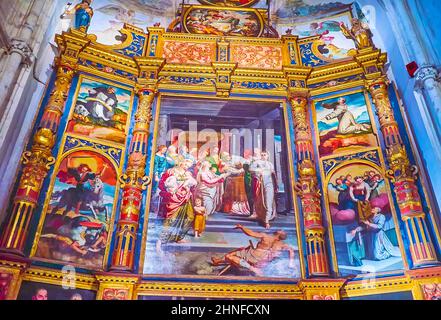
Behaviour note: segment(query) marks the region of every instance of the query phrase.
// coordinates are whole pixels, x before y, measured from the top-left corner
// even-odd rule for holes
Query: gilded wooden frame
[[[66,109],[69,108],[69,112],[66,123],[66,127],[62,129],[63,136],[59,144],[59,149],[53,172],[57,172],[62,162],[71,154],[80,151],[88,151],[96,153],[104,157],[112,163],[117,175],[117,182],[115,186],[115,192],[109,224],[109,234],[113,234],[116,211],[119,201],[120,186],[118,182],[118,178],[122,171],[124,165],[125,153],[125,146],[126,142],[122,144],[106,140],[99,139],[95,139],[73,133],[66,132],[67,125],[74,112],[74,107],[77,102],[80,89],[84,79],[90,80],[105,84],[111,85],[131,92],[130,105],[128,112],[128,117],[125,129],[126,140],[129,133],[131,116],[133,108],[134,98],[133,89],[119,84],[96,77],[83,74],[79,74],[77,86],[70,106],[66,106]],[[56,177],[56,173],[51,176],[49,187],[47,191],[37,228],[37,232],[32,245],[30,255],[33,259],[53,263],[66,263],[62,261],[48,259],[35,256],[40,238],[44,225],[50,201],[50,197],[54,188]],[[121,160],[119,166],[114,160],[101,150],[89,147],[82,147],[73,149],[65,152],[65,145],[69,136],[75,139],[81,139],[109,147],[109,149],[114,149],[121,150]],[[102,270],[106,268],[108,259],[110,254],[110,242],[110,238],[103,257],[103,265],[96,270]],[[85,266],[83,266],[73,263],[67,263],[73,266],[81,268]]]
[[[291,123],[289,123],[288,112],[290,112],[286,99],[256,98],[233,97],[221,98],[214,96],[209,96],[198,94],[194,94],[160,93],[157,99],[153,130],[154,134],[152,142],[152,150],[157,150],[157,136],[162,99],[165,97],[184,97],[190,99],[224,100],[231,101],[253,101],[278,103],[282,105],[283,113],[282,112],[286,137],[286,143],[288,147],[288,155],[292,155],[292,143],[289,130]],[[296,210],[298,203],[297,194],[294,188],[294,160],[292,156],[288,156],[289,172],[291,180],[290,185],[290,189],[293,202],[293,208],[295,212],[296,234],[299,251],[300,273],[302,279],[305,275],[305,263],[303,254],[302,231],[296,226],[300,226],[301,218]],[[200,276],[178,275],[151,275],[157,278],[162,278],[166,279],[171,276],[175,278],[181,278],[186,280],[195,279],[201,279],[225,281],[230,279],[239,280],[243,280],[244,282],[272,280],[275,281],[287,280],[291,281],[296,279],[242,277],[223,277],[221,278],[213,276],[208,277]],[[148,224],[152,185],[150,185],[147,190],[146,204],[144,211],[144,219],[143,223],[144,227],[141,243],[140,259],[138,267],[141,275],[145,261],[145,254],[148,232]],[[152,179],[152,174],[154,162],[153,160],[155,153],[152,151],[150,161],[149,175]]]
[[[312,97],[312,104],[311,108],[314,127],[315,139],[315,149],[319,162],[320,174],[322,183],[323,199],[325,203],[326,213],[330,243],[333,269],[338,273],[338,261],[336,253],[333,227],[329,204],[328,185],[333,174],[341,168],[354,163],[360,163],[368,165],[380,172],[384,178],[386,189],[388,195],[394,223],[402,260],[405,270],[409,269],[406,253],[404,249],[404,243],[400,234],[401,230],[401,225],[397,213],[391,189],[390,182],[386,177],[386,165],[380,141],[380,134],[378,130],[376,121],[374,117],[371,101],[366,90],[353,87],[353,90],[338,92],[322,97],[316,99]],[[316,103],[322,101],[358,93],[363,93],[371,124],[373,128],[373,133],[376,138],[378,146],[366,148],[362,147],[357,147],[352,150],[322,157],[319,156],[319,150],[320,138],[317,123]],[[323,165],[323,161],[343,156],[356,154],[361,151],[377,151],[381,167],[372,162],[364,160],[343,161],[336,166],[326,174]],[[381,275],[394,274],[397,270],[378,273],[374,275]],[[359,275],[364,275],[360,273]]]

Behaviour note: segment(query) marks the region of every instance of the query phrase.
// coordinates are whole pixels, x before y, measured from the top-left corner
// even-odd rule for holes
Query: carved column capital
[[[428,79],[435,79],[436,81],[440,81],[440,74],[438,69],[433,65],[424,65],[420,67],[419,67],[415,74],[415,77],[417,81],[425,81]]]
[[[32,63],[33,51],[32,49],[26,41],[20,39],[12,38],[10,42],[9,50],[8,50],[10,54],[14,53],[18,53],[22,58],[22,62],[26,64],[29,67]]]
[[[436,83],[441,83],[441,78],[439,70],[433,65],[423,65],[416,71],[415,76],[416,80],[415,87],[416,90],[420,90],[424,89],[431,90],[433,89]]]

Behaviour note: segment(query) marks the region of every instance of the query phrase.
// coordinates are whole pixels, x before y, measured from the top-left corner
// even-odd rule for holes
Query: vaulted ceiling
[[[155,23],[160,22],[162,26],[167,27],[176,15],[182,3],[189,4],[201,4],[196,0],[94,0],[93,5],[95,16],[90,31],[97,34],[102,43],[111,43],[115,42],[114,35],[115,31],[120,29],[125,22],[144,28]],[[343,11],[349,7],[353,0],[340,0],[336,1],[320,0],[269,0],[272,25],[279,29],[286,28],[292,24],[303,23],[328,16]],[[267,0],[261,0],[253,7],[262,8],[267,8]]]

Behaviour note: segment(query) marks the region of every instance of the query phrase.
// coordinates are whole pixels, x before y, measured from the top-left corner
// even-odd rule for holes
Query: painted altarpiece
[[[121,31],[123,42],[113,45],[98,44],[95,37],[75,28],[55,37],[60,51],[56,72],[43,99],[30,152],[24,154],[24,174],[18,179],[11,209],[11,220],[2,234],[0,262],[0,297],[27,299],[48,295],[58,299],[78,298],[111,300],[154,299],[159,297],[218,298],[349,299],[388,296],[434,299],[441,272],[437,266],[440,242],[436,212],[431,208],[428,194],[412,166],[417,163],[397,96],[382,71],[388,55],[373,47],[355,48],[339,38],[336,22],[350,23],[351,11],[319,19],[316,24],[300,25],[281,37],[265,24],[264,9],[251,8],[255,1],[242,2],[241,6],[206,7],[219,1],[203,1],[203,6],[193,5],[167,30],[159,25],[143,30],[127,24]],[[59,290],[64,286],[66,267],[80,287],[68,292]],[[36,165],[42,175],[38,189],[28,183]],[[421,280],[418,267],[428,267],[433,277]],[[240,128],[259,133],[247,142]],[[218,141],[205,151],[201,146],[214,136]],[[34,161],[43,154],[42,166]],[[202,10],[213,9],[209,18]],[[226,21],[214,22],[221,14]],[[11,258],[11,254],[19,252],[23,256]],[[231,17],[238,23],[232,30]],[[221,128],[236,129],[224,133]],[[373,280],[368,289],[363,286]]]

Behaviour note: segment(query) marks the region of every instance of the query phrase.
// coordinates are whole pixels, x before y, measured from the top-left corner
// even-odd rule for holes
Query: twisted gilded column
[[[321,202],[321,196],[318,184],[317,174],[314,159],[314,155],[311,131],[308,118],[308,99],[302,95],[292,95],[290,99],[292,109],[295,133],[295,139],[298,162],[298,169],[299,177],[296,183],[295,188],[301,200],[303,215],[307,249],[308,272],[310,277],[315,276],[329,276],[329,267],[324,236],[325,232],[322,221]]]
[[[52,154],[52,150],[55,144],[57,131],[71,84],[75,71],[71,63],[59,60],[57,63],[57,74],[53,90],[44,111],[43,115],[33,139],[33,144],[30,150],[23,153],[22,158],[23,167],[18,188],[14,198],[11,214],[0,242],[0,250],[23,255],[25,242],[33,215],[38,205],[38,201],[43,183],[51,166],[55,163],[55,159]]]
[[[125,173],[120,177],[120,181],[123,192],[119,219],[117,223],[115,242],[110,270],[117,271],[133,271],[137,235],[138,231],[143,192],[150,183],[150,179],[146,176],[145,171],[150,124],[152,120],[152,107],[156,92],[155,89],[144,88],[138,91],[139,103],[137,111],[135,115],[135,123],[133,137],[130,144],[128,165]]]
[[[387,88],[388,84],[385,76],[367,82],[367,87],[371,94],[374,102],[385,144],[390,169],[387,173],[393,184],[402,220],[403,220],[409,242],[409,247],[413,264],[416,266],[437,262],[437,258],[425,218],[420,195],[416,183],[417,175],[418,171],[416,166],[410,164],[405,147],[403,143],[390,101]]]

